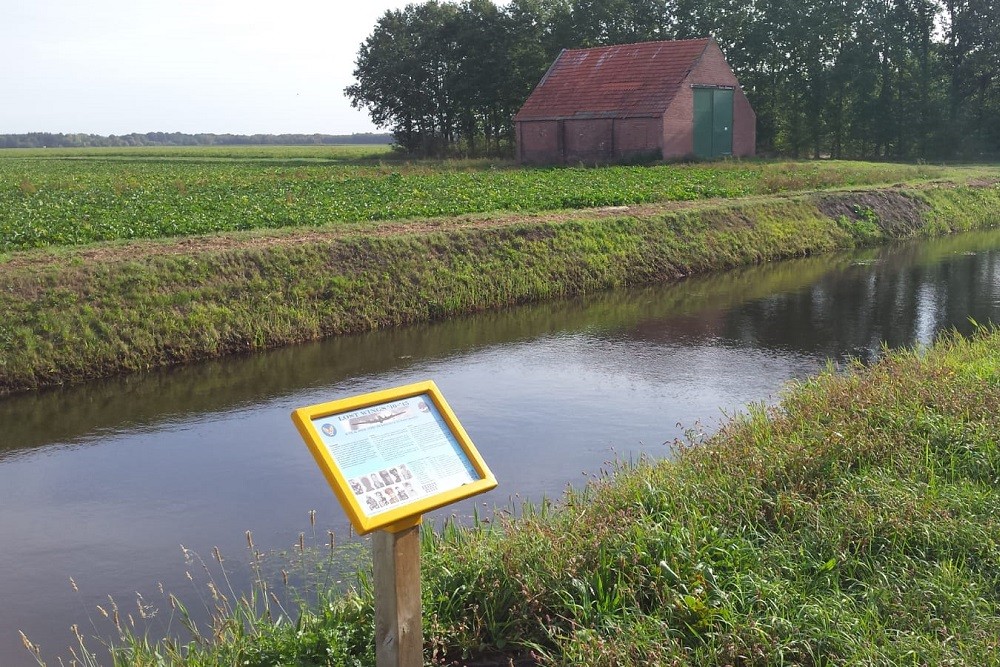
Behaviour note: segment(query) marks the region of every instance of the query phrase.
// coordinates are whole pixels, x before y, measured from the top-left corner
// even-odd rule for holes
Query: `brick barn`
[[[750,156],[755,154],[756,116],[713,37],[700,39],[651,42],[562,51],[514,119],[518,162],[535,164],[612,162],[648,158],[661,159],[691,157]]]

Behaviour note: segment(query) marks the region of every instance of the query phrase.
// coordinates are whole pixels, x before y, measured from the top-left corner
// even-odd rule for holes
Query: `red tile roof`
[[[703,52],[711,38],[648,42],[583,49],[564,50],[556,60],[515,117],[515,121],[574,117],[589,118],[598,117],[615,118],[662,115],[687,75]]]

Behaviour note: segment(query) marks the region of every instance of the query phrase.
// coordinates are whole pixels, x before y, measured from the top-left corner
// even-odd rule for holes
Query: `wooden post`
[[[375,589],[375,634],[377,667],[422,667],[424,663],[421,612],[420,551],[419,516],[416,523],[393,533],[389,529],[376,531],[373,536],[373,570]]]

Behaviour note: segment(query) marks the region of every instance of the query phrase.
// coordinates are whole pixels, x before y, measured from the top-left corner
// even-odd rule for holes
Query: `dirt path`
[[[567,210],[554,212],[474,214],[455,217],[356,223],[335,223],[326,228],[260,230],[160,239],[141,239],[117,241],[77,247],[42,248],[12,253],[5,260],[0,256],[0,272],[30,268],[39,269],[76,260],[103,263],[140,260],[144,258],[166,255],[216,253],[239,249],[261,249],[280,246],[328,243],[338,239],[354,236],[385,236],[455,231],[465,229],[499,227],[522,223],[533,224],[550,224],[582,219],[591,220],[625,215],[648,217],[664,211],[706,206],[732,200],[705,200]]]
[[[39,270],[69,262],[115,263],[176,254],[213,254],[238,249],[265,249],[270,247],[307,244],[321,244],[352,236],[386,236],[506,226],[517,224],[550,224],[578,220],[593,220],[626,215],[639,218],[653,217],[667,211],[710,207],[771,199],[784,199],[806,195],[842,195],[846,192],[869,192],[880,189],[956,187],[957,183],[950,181],[933,181],[924,184],[873,186],[850,191],[838,190],[755,196],[737,199],[722,198],[530,213],[501,212],[489,214],[472,214],[455,217],[355,223],[337,223],[325,228],[262,230],[160,239],[138,239],[75,247],[44,248],[12,253],[5,258],[0,255],[0,273],[24,270]],[[974,187],[996,186],[998,180],[967,183]]]

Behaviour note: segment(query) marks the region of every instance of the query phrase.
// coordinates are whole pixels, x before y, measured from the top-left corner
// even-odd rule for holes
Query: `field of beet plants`
[[[25,150],[0,150],[0,252],[124,239],[171,237],[229,231],[456,216],[467,214],[540,211],[767,194],[941,178],[941,167],[821,161],[803,162],[746,161],[606,167],[520,168],[506,161],[402,161],[385,147],[360,147],[276,147]]]

